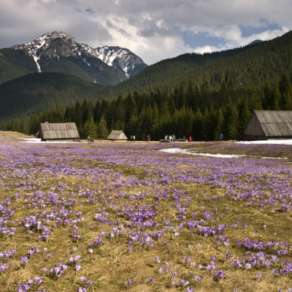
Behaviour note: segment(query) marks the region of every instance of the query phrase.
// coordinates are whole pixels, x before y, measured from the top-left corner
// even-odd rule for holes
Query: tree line
[[[190,82],[171,89],[167,89],[162,91],[158,89],[145,93],[134,92],[125,96],[110,100],[105,99],[92,103],[85,100],[64,108],[56,108],[47,112],[35,113],[25,118],[14,119],[2,126],[7,130],[15,130],[34,135],[38,131],[40,122],[76,122],[82,138],[106,138],[112,129],[123,129],[128,136],[135,135],[137,139],[145,139],[149,134],[152,139],[160,139],[167,135],[174,135],[178,138],[191,136],[195,140],[216,140],[223,135],[225,139],[239,139],[243,137],[245,129],[251,117],[253,110],[267,109],[272,110],[292,110],[292,86],[291,77],[283,75],[277,83],[267,84],[262,88],[255,87],[246,89],[235,88],[229,83],[223,82],[220,88],[216,90],[211,88],[208,84],[196,85]]]

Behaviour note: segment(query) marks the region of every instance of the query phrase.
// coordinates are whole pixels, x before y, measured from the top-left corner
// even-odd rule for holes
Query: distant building
[[[246,129],[244,134],[247,139],[274,138],[292,138],[292,111],[281,111],[261,110],[259,111],[255,111]]]
[[[128,140],[128,139],[124,132],[120,130],[112,130],[109,136],[108,135],[108,140],[109,140],[116,141],[114,140],[120,141],[124,141]]]
[[[42,141],[53,140],[76,140],[80,139],[79,133],[77,127],[75,123],[52,123],[44,122],[46,123],[41,123],[40,128],[39,135],[42,140]]]

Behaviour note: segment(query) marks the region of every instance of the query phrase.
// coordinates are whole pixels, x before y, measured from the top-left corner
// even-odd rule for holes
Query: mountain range
[[[142,71],[146,66],[142,59],[129,50],[124,48],[107,46],[103,47],[93,48],[91,46],[77,42],[73,37],[66,33],[54,31],[43,35],[27,43],[14,46],[15,47],[0,50],[0,83],[31,73],[39,72],[37,73],[56,72],[66,74],[74,75],[84,80],[103,85],[114,85],[130,78]]]
[[[193,53],[189,53],[178,56],[174,58],[163,60],[153,65],[146,68],[138,75],[118,85],[114,90],[117,94],[135,91],[147,91],[159,88],[160,90],[172,88],[178,85],[190,82],[194,85],[199,87],[206,86],[212,89],[216,90],[224,84],[236,88],[247,88],[254,87],[261,88],[267,83],[277,82],[283,74],[291,75],[292,71],[292,32],[288,32],[282,36],[269,41],[256,41],[244,47],[201,55]]]
[[[12,48],[0,49],[0,82],[4,83],[0,87],[0,118],[6,118],[21,114],[48,109],[49,106],[64,105],[85,99],[96,100],[100,98],[123,96],[135,91],[140,92],[171,90],[179,85],[185,87],[190,83],[201,90],[217,91],[221,88],[246,89],[252,88],[260,91],[268,83],[277,83],[282,75],[292,75],[292,31],[271,41],[256,41],[245,47],[205,55],[193,54],[186,54],[173,58],[161,61],[148,67],[142,59],[127,49],[107,46],[99,48],[92,48],[87,45],[78,43],[69,34],[58,32],[52,32],[25,44],[17,45]]]

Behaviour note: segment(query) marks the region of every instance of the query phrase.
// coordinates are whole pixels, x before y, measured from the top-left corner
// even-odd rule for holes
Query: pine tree
[[[192,136],[194,140],[201,140],[203,137],[203,116],[199,108],[195,114],[194,113],[193,119]]]
[[[88,120],[85,122],[84,129],[84,133],[85,137],[90,137],[92,139],[96,139],[97,137],[97,127],[95,122],[93,118],[93,116],[90,116]]]
[[[281,96],[281,109],[283,109],[287,110],[292,109],[292,91],[291,84],[289,78],[285,75],[283,75],[279,83],[279,89]]]
[[[221,109],[219,109],[216,114],[216,126],[214,130],[214,134],[213,138],[216,140],[220,139],[221,135],[224,131],[223,132],[224,122],[224,118],[223,113]]]
[[[250,119],[251,115],[250,110],[249,112],[249,107],[247,99],[244,99],[239,105],[238,111],[239,115],[238,128],[239,136],[243,136],[245,130]]]
[[[107,123],[104,117],[102,116],[97,126],[97,137],[100,138],[105,139],[108,135],[109,131],[108,130]]]
[[[226,135],[225,135],[227,139],[236,139],[238,134],[238,113],[236,107],[233,105],[231,104],[227,106],[225,114],[225,123]]]

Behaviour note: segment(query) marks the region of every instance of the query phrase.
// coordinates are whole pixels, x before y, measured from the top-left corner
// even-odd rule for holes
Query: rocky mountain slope
[[[66,33],[54,31],[37,38],[30,42],[23,44],[17,45],[12,48],[0,50],[0,83],[26,74],[24,73],[45,72],[56,72],[78,76],[82,79],[102,85],[114,85],[126,80],[142,71],[146,66],[143,60],[127,49],[115,47],[109,47],[93,48],[88,45],[76,42],[73,37]],[[15,59],[11,60],[10,55],[14,55]],[[10,66],[15,67],[11,73]]]
[[[143,60],[129,50],[124,48],[113,46],[105,46],[96,49],[95,54],[98,58],[108,65],[121,70],[125,73],[128,78],[130,78],[136,75],[142,71],[146,66]]]
[[[266,87],[275,87],[283,76],[292,76],[292,32],[267,42],[256,42],[246,47],[210,54],[201,55],[195,54],[186,54],[170,59],[162,61],[146,68],[141,73],[118,85],[117,74],[121,80],[127,80],[126,73],[130,74],[128,70],[131,66],[131,58],[124,58],[125,49],[105,47],[98,49],[93,49],[88,46],[77,43],[67,34],[54,33],[50,36],[46,35],[32,43],[25,44],[12,49],[5,49],[0,51],[0,78],[8,80],[13,75],[17,77],[39,70],[43,74],[34,74],[28,80],[24,77],[16,82],[10,82],[0,85],[0,118],[31,111],[35,108],[44,108],[44,103],[50,103],[50,99],[57,104],[67,103],[70,99],[81,100],[90,92],[93,99],[124,96],[131,92],[137,91],[142,96],[152,91],[169,92],[181,87],[187,88],[191,82],[193,90],[198,94],[194,100],[194,104],[199,100],[202,106],[216,104],[216,100],[221,97],[214,93],[223,93],[236,101],[238,95],[234,92],[255,92],[255,94],[262,94]],[[39,84],[39,78],[48,72],[56,72],[65,73],[67,77],[69,72],[80,77],[78,91],[74,88],[76,80],[68,77],[65,90],[61,78],[59,84],[54,78],[60,78],[58,74],[46,76]],[[108,85],[109,76],[113,78],[111,82],[117,86],[93,88],[94,82]],[[181,95],[180,90],[173,94],[178,99]],[[28,98],[30,108],[24,106]],[[208,99],[202,99],[202,95],[208,97]],[[18,105],[14,111],[14,103]],[[45,102],[41,99],[46,95]],[[51,95],[52,83],[54,89]],[[141,63],[138,57],[137,64]]]

